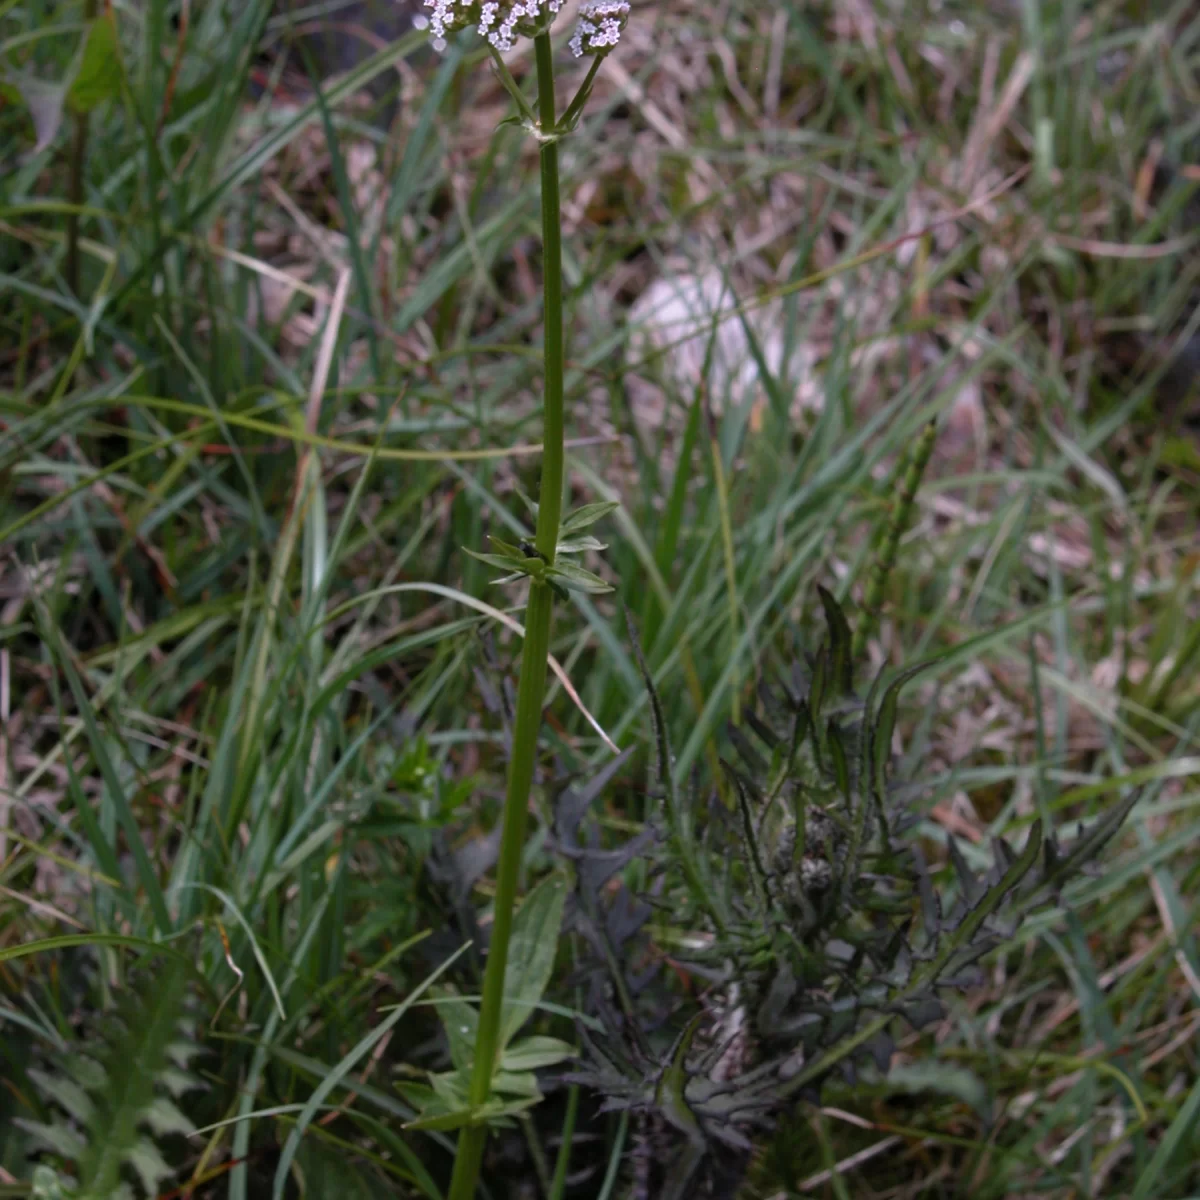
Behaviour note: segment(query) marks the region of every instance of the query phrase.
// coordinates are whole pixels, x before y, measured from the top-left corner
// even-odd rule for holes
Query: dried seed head
[[[631,6],[623,0],[593,0],[581,9],[579,22],[568,46],[575,57],[586,55],[603,56],[616,46],[627,21]]]

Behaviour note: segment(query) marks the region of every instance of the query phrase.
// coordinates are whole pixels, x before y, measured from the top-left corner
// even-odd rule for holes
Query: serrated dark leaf
[[[621,887],[609,906],[605,918],[605,929],[612,947],[619,953],[626,943],[639,933],[651,916],[653,911],[650,905],[638,899],[627,888]],[[657,963],[653,969],[657,971]]]
[[[774,732],[753,710],[747,710],[745,714],[745,720],[754,732],[770,751],[776,750],[781,743],[781,739]]]
[[[830,757],[837,786],[844,800],[849,804],[851,799],[849,764],[842,734],[834,719],[830,718],[826,728],[826,743],[830,752]]]
[[[1141,797],[1141,790],[1134,790],[1120,802],[1112,807],[1086,832],[1065,848],[1053,846],[1054,854],[1051,859],[1050,839],[1047,840],[1046,864],[1043,882],[1051,886],[1057,886],[1065,882],[1093,860],[1104,846],[1115,834]]]
[[[903,1002],[901,1008],[906,1020],[918,1032],[931,1024],[944,1018],[945,1012],[944,1005],[937,997],[930,993],[913,997]]]
[[[864,1043],[864,1050],[871,1057],[880,1073],[884,1074],[888,1072],[896,1047],[895,1041],[887,1031],[882,1031]]]
[[[985,893],[985,889],[966,861],[953,834],[947,836],[948,853],[955,870],[962,893],[968,907],[974,907]]]
[[[828,657],[822,652],[817,657],[812,674],[811,682],[808,691],[807,702],[814,725],[819,725],[825,697],[828,674]]]
[[[578,868],[582,887],[587,892],[595,894],[618,872],[622,870],[633,860],[642,856],[656,840],[656,831],[648,826],[617,848],[610,850],[590,850],[584,853]]]
[[[634,752],[634,747],[629,747],[605,764],[580,787],[565,791],[558,800],[555,811],[555,829],[561,845],[569,851],[579,849],[577,837],[580,824],[591,805],[629,761]]]
[[[730,723],[726,727],[726,733],[745,765],[755,776],[762,777],[768,769],[766,763],[740,728]]]
[[[655,762],[657,781],[664,791],[664,800],[668,810],[668,824],[673,828],[675,824],[674,813],[678,811],[678,799],[674,775],[673,758],[670,748],[660,701],[644,657],[630,611],[626,606],[625,611],[627,625],[636,663],[647,691],[650,707],[652,730],[656,752]]]
[[[750,786],[743,776],[723,758],[721,764],[730,780],[735,785],[741,819],[741,834],[746,847],[753,883],[765,910],[769,910],[773,904],[770,879],[762,855],[755,824],[756,798],[749,791]]]
[[[924,856],[918,843],[914,842],[909,848],[915,871],[921,903],[923,926],[926,937],[932,942],[937,936],[941,925],[942,913],[940,899],[934,888]]]

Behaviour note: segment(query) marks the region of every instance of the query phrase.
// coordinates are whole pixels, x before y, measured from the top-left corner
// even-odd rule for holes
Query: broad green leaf
[[[444,1111],[465,1110],[469,1108],[470,1076],[470,1063],[464,1070],[429,1075],[430,1084]]]
[[[500,1070],[494,1074],[492,1081],[492,1095],[502,1094],[507,1097],[515,1097],[532,1100],[540,1099],[541,1095],[535,1075],[530,1071],[515,1072]]]
[[[66,94],[67,105],[75,112],[86,113],[120,94],[122,78],[122,70],[118,38],[114,14],[107,12],[95,18],[88,31],[76,72]]]
[[[576,1051],[569,1043],[554,1037],[535,1035],[513,1043],[503,1052],[500,1062],[500,1072],[526,1072],[558,1064],[575,1056]]]
[[[457,996],[452,995],[439,1004],[439,1014],[446,1031],[452,1061],[457,1070],[469,1072],[474,1060],[474,1048],[477,1040],[478,1014],[472,1005]]]
[[[566,516],[560,526],[560,534],[572,533],[583,529],[610,514],[620,507],[619,501],[602,501],[582,506]]]
[[[502,1011],[499,1043],[502,1053],[541,1000],[552,974],[567,891],[566,880],[559,874],[543,881],[529,893],[515,917],[506,974],[506,992]]]

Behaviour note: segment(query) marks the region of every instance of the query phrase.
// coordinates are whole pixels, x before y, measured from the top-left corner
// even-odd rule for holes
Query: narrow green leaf
[[[108,752],[108,748],[97,724],[93,707],[71,658],[71,652],[65,645],[57,628],[43,624],[43,632],[53,646],[59,663],[67,679],[85,728],[91,749],[104,783],[106,793],[125,836],[139,878],[159,932],[165,935],[172,931],[173,926],[160,883],[143,841],[140,828],[129,804],[125,788]]]
[[[495,535],[489,534],[488,539],[491,544],[500,555],[518,562],[522,562],[528,557],[519,547],[507,542]]]
[[[204,883],[183,884],[181,890],[194,889],[205,891],[220,899],[244,931],[250,944],[253,955],[265,979],[275,1004],[276,1010],[281,1020],[287,1020],[281,995],[265,957],[255,936],[251,925],[231,896],[217,887]]]
[[[557,562],[546,570],[546,576],[549,580],[556,581],[569,590],[584,592],[590,594],[603,594],[614,590],[610,584],[600,577],[570,562]]]
[[[522,556],[518,559],[514,559],[506,555],[482,553],[471,550],[464,547],[466,553],[477,560],[495,568],[509,572],[516,570],[517,574],[523,575],[532,573],[530,571],[517,568],[527,565],[531,567],[533,563],[541,560],[527,559]]]
[[[514,490],[535,522],[537,520],[539,509],[539,504],[531,498],[517,485]]]
[[[573,554],[588,551],[602,551],[608,548],[606,544],[591,536],[586,535],[559,542],[556,548],[556,554]]]
[[[0,963],[38,953],[45,953],[77,946],[109,946],[136,949],[155,954],[163,954],[183,959],[183,955],[171,945],[131,936],[101,933],[84,933],[57,936],[0,948]]]
[[[1195,1136],[1200,1120],[1200,1080],[1198,1080],[1159,1141],[1153,1156],[1138,1179],[1130,1200],[1149,1200],[1164,1194],[1159,1188],[1160,1180],[1176,1155],[1188,1152],[1187,1147],[1191,1145],[1191,1154],[1193,1163],[1195,1158]]]
[[[560,526],[560,535],[572,533],[584,529],[618,509],[621,505],[616,501],[601,501],[582,506],[566,516]]]

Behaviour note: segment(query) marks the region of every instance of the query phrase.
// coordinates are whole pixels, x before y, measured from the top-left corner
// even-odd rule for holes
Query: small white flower
[[[630,13],[630,5],[624,0],[593,0],[581,9],[579,22],[568,46],[575,57],[586,55],[604,55],[617,45]]]

